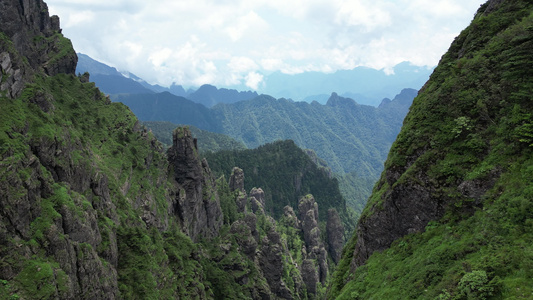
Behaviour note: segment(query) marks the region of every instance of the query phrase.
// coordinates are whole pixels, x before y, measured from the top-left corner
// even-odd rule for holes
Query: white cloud
[[[268,24],[256,13],[253,11],[251,11],[246,14],[236,19],[230,26],[225,29],[226,32],[233,41],[237,41],[243,37],[246,32],[250,35],[258,34],[259,32],[263,31],[268,28]]]
[[[258,69],[258,65],[251,59],[247,57],[232,57],[228,65],[230,69],[231,70],[235,72],[242,73]]]
[[[259,85],[263,80],[263,75],[260,74],[255,72],[250,72],[245,78],[246,82],[246,86],[250,87],[251,89],[256,90],[258,89]]]
[[[263,79],[261,74],[276,71],[292,74],[308,71],[333,72],[337,70],[364,66],[391,71],[394,65],[407,60],[416,65],[435,66],[455,36],[469,23],[478,7],[486,0],[292,0],[222,0],[161,0],[156,2],[139,0],[46,0],[52,14],[60,15],[64,34],[72,40],[76,50],[119,69],[129,71],[153,83],[168,85],[174,82],[187,86],[208,83],[218,85],[246,85],[251,88],[260,87]]]

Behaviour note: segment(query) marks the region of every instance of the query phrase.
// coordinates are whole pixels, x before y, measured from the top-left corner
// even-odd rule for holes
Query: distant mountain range
[[[382,70],[377,70],[365,67],[358,67],[351,70],[340,70],[329,74],[318,72],[308,72],[292,75],[276,72],[264,77],[264,86],[257,91],[260,93],[267,94],[277,98],[283,97],[292,99],[296,101],[303,101],[310,102],[314,100],[324,104],[332,92],[336,92],[343,97],[348,97],[353,99],[360,104],[366,104],[375,106],[379,105],[382,99],[387,97],[391,97],[404,88],[411,88],[419,90],[428,79],[434,68],[414,66],[408,62],[404,62],[397,65],[393,68],[393,74],[386,75]]]
[[[180,85],[173,85],[167,88],[157,85],[152,85],[133,74],[128,72],[121,73],[115,68],[106,65],[91,58],[84,54],[78,53],[78,64],[76,70],[77,73],[82,74],[89,71],[91,81],[94,81],[97,86],[105,93],[110,94],[114,99],[117,95],[124,94],[150,94],[167,92],[177,96],[186,97],[194,102],[202,104],[207,107],[211,107],[218,103],[233,103],[239,101],[248,100],[258,96],[257,92],[247,91],[242,92],[232,89],[219,88],[207,84],[203,85],[196,90],[186,90]]]
[[[341,97],[333,93],[326,104],[298,102],[285,99],[277,99],[263,94],[251,100],[227,104],[219,104],[209,109],[185,98],[166,93],[118,95],[115,100],[126,104],[143,121],[166,121],[176,124],[186,124],[195,126],[201,129],[228,135],[252,148],[278,140],[292,139],[301,147],[315,150],[318,156],[324,159],[335,172],[356,172],[361,175],[377,178],[383,167],[383,163],[389,148],[400,129],[404,117],[417,91],[412,89],[405,89],[392,100],[386,98],[379,107],[357,104],[354,100]]]
[[[356,81],[365,86],[356,92],[322,94],[306,97],[304,103],[285,98],[280,99],[250,91],[242,92],[232,89],[219,88],[206,84],[195,90],[185,90],[182,86],[174,85],[168,88],[149,84],[135,75],[127,72],[120,72],[83,54],[78,54],[79,60],[77,73],[89,72],[91,80],[104,92],[110,94],[113,100],[126,103],[141,121],[152,121],[149,126],[163,143],[169,143],[174,124],[186,124],[210,132],[227,135],[233,139],[202,134],[202,149],[208,150],[237,147],[253,148],[279,140],[290,139],[302,148],[311,149],[330,166],[341,185],[341,191],[351,207],[360,212],[382,168],[387,152],[400,129],[404,118],[413,99],[416,95],[416,90],[399,87],[393,92],[394,85],[416,86],[415,79],[428,76],[430,70],[411,66],[407,63],[396,66],[394,75],[386,75],[381,71],[363,68],[329,74],[310,73],[290,76],[281,74],[273,74],[265,79],[271,89],[276,83],[288,87],[291,82],[295,84],[295,91],[308,90],[307,94],[314,93],[329,85],[340,89]],[[394,94],[402,90],[393,100],[382,97],[379,103],[375,95]],[[288,92],[293,97],[297,92]],[[372,105],[363,105],[359,103],[371,103]],[[388,84],[380,88],[384,81]]]
[[[155,93],[168,92],[175,95],[184,97],[210,108],[218,103],[232,103],[254,98],[261,94],[266,94],[278,98],[283,98],[310,103],[314,101],[325,104],[333,91],[343,97],[354,99],[357,103],[378,106],[383,98],[392,97],[404,88],[420,89],[427,80],[432,72],[432,68],[414,66],[407,62],[401,63],[393,68],[393,73],[388,75],[384,71],[363,67],[358,67],[351,70],[342,70],[329,74],[317,72],[309,72],[292,75],[277,72],[264,76],[264,81],[257,91],[247,91],[248,87],[244,86],[237,86],[230,88],[220,88],[210,85],[204,85],[195,90],[190,89],[186,90],[180,85],[174,84],[169,87],[164,87],[150,84],[130,72],[120,72],[116,69],[95,60],[84,54],[78,53],[79,60],[76,73],[90,72],[91,79],[104,92],[112,95],[128,93]]]

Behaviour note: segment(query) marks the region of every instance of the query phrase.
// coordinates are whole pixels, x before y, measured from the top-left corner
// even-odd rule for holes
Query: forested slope
[[[380,298],[385,299],[531,299],[533,291],[533,167],[533,51],[533,5],[532,1],[516,0],[511,1],[491,0],[480,7],[471,24],[456,38],[428,81],[415,99],[401,131],[391,149],[382,175],[359,221],[356,232],[346,248],[329,294],[329,298],[352,299]]]

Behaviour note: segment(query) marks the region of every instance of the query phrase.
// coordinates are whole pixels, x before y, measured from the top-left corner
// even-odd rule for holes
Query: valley
[[[41,0],[27,1],[1,0],[0,5],[0,289],[0,299],[530,299],[533,294],[533,118],[533,80],[533,3],[525,0],[489,0],[478,9],[470,25],[457,36],[425,84],[415,88],[403,84],[421,81],[426,74],[409,64],[398,64],[394,80],[403,86],[384,99],[366,91],[331,90],[326,102],[321,91],[304,87],[329,81],[319,74],[286,76],[274,73],[264,81],[290,84],[295,88],[264,94],[203,85],[194,90],[176,84],[166,87],[150,84],[131,73],[117,70],[76,52],[70,40],[62,34],[59,17],[49,15],[47,4]],[[351,72],[330,73],[339,88],[350,85],[339,78]],[[355,69],[351,73],[365,74],[369,70]]]

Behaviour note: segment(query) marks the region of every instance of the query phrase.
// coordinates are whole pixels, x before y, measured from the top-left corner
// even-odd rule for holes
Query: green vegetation
[[[342,290],[339,299],[397,298],[436,299],[530,299],[533,292],[533,228],[531,220],[531,211],[533,211],[533,183],[523,181],[533,175],[533,159],[515,163],[511,169],[489,193],[487,197],[491,202],[468,219],[454,221],[445,219],[440,222],[431,222],[424,233],[407,236],[397,241],[386,251],[372,255],[366,264],[358,269],[352,274],[346,269],[337,271],[348,275],[351,280]],[[513,186],[513,190],[508,189],[509,185]]]
[[[11,296],[47,298],[69,297],[63,294],[67,276],[56,260],[65,260],[64,253],[51,251],[50,247],[66,239],[61,224],[83,224],[96,221],[101,231],[102,242],[97,245],[87,243],[79,244],[81,260],[85,257],[90,260],[97,251],[101,257],[106,257],[110,250],[110,237],[117,231],[119,255],[119,286],[123,295],[138,295],[155,296],[154,291],[159,291],[160,295],[173,296],[177,286],[156,286],[156,276],[176,276],[172,264],[164,263],[169,259],[163,247],[168,240],[164,241],[157,231],[149,230],[140,223],[132,200],[147,194],[155,196],[155,211],[166,212],[168,204],[165,199],[164,185],[150,184],[150,178],[156,179],[160,176],[158,166],[165,166],[166,156],[156,148],[150,148],[147,140],[154,138],[136,129],[136,118],[120,103],[113,104],[99,93],[92,83],[82,84],[75,76],[61,74],[53,77],[36,77],[34,82],[28,85],[19,99],[2,98],[0,134],[1,179],[9,185],[5,202],[8,215],[14,215],[15,209],[31,191],[40,190],[49,195],[40,199],[38,203],[28,203],[34,211],[39,212],[29,225],[29,235],[27,239],[15,243],[24,249],[28,247],[35,250],[33,256],[27,257],[21,252],[10,250],[9,244],[0,246],[3,262],[19,273],[15,278],[5,281],[3,288],[13,292]],[[106,176],[111,193],[112,204],[82,188],[83,181]],[[102,209],[109,205],[117,206],[116,212]],[[169,235],[174,238],[178,231],[176,227]],[[147,166],[146,157],[151,157],[151,167]],[[34,169],[33,163],[40,163],[40,168]],[[184,254],[183,260],[190,256],[190,251]],[[49,112],[43,111],[42,107],[49,107]],[[90,240],[101,238],[85,236]],[[57,147],[49,153],[49,147]],[[189,240],[184,235],[180,240]],[[152,259],[146,260],[147,255]]]
[[[292,140],[301,148],[313,149],[319,157],[326,161],[342,183],[341,191],[348,201],[348,205],[359,213],[367,199],[374,183],[382,170],[386,155],[400,128],[404,117],[412,100],[416,94],[415,90],[405,89],[391,102],[379,108],[363,105],[359,105],[352,100],[333,95],[326,105],[315,103],[294,102],[286,99],[275,99],[266,95],[262,95],[251,100],[228,104],[219,104],[210,109],[183,98],[164,93],[151,95],[122,95],[115,100],[125,103],[142,121],[169,121],[176,124],[188,124],[202,129],[227,135],[249,148],[253,148],[280,140]],[[161,141],[166,144],[170,142],[172,126],[166,127],[165,123],[150,122],[148,127],[154,126],[152,130]],[[218,149],[217,144],[225,147],[226,142],[211,143],[211,137],[206,137],[198,134],[199,142],[207,144],[198,146],[201,151]]]
[[[243,170],[245,178],[244,183],[246,192],[255,187],[263,189],[265,193],[265,210],[271,214],[275,219],[279,219],[283,214],[283,208],[288,204],[297,210],[299,197],[312,194],[318,202],[320,220],[325,220],[328,208],[336,208],[341,215],[347,233],[351,232],[354,226],[355,212],[346,206],[346,202],[339,190],[339,185],[336,178],[331,178],[328,172],[314,163],[306,153],[297,146],[293,141],[287,140],[264,145],[257,148],[239,151],[222,151],[214,153],[204,153],[213,172],[219,176],[230,177],[231,170],[236,166]]]
[[[198,141],[198,147],[200,152],[205,152],[209,151],[214,152],[222,150],[243,150],[247,148],[243,143],[239,142],[228,136],[199,129],[193,126],[188,126],[192,134]],[[180,126],[172,123],[163,121],[159,122],[153,121],[143,122],[141,123],[147,127],[162,144],[166,147],[170,147],[172,144],[172,133],[174,129]]]
[[[356,172],[352,172],[341,175],[342,174],[334,174],[339,183],[339,189],[342,195],[346,200],[346,206],[353,210],[357,215],[356,219],[358,219],[360,214],[363,210],[367,201],[370,196],[372,192],[372,187],[376,181],[374,179],[367,177],[359,176]]]
[[[367,200],[371,193],[371,189],[375,181],[372,177],[361,176],[354,172],[344,174],[338,173],[334,175],[339,182],[339,188],[342,195],[346,200],[346,206],[353,210],[357,217],[362,211]],[[200,153],[210,152],[240,150],[246,149],[243,143],[237,141],[225,135],[214,133],[199,129],[193,126],[189,126],[190,130],[198,140],[198,145]],[[141,123],[149,129],[150,129],[156,138],[166,147],[170,147],[172,143],[172,132],[178,125],[168,122],[149,121]],[[327,173],[333,173],[326,162],[317,156],[313,150],[309,149],[305,151],[315,163]],[[210,163],[214,158],[209,158]]]
[[[480,8],[471,25],[458,36],[413,104],[401,131],[392,147],[385,166],[386,170],[376,186],[361,219],[381,209],[381,204],[394,188],[405,183],[412,183],[432,191],[432,200],[445,204],[446,211],[442,219],[430,222],[423,233],[410,234],[394,242],[388,250],[374,253],[365,264],[352,272],[348,267],[353,258],[356,237],[348,244],[333,281],[329,297],[344,299],[530,299],[533,294],[533,200],[533,150],[531,146],[532,77],[533,51],[533,3],[529,1],[504,1],[496,5],[487,3]],[[387,174],[398,174],[398,180],[386,179]],[[495,11],[487,13],[489,7]]]
[[[216,199],[215,191],[219,196],[225,224],[217,238],[194,243],[181,232],[179,221],[173,213],[173,195],[169,195],[175,188],[164,149],[154,136],[140,125],[133,113],[120,103],[113,103],[96,89],[93,83],[83,83],[78,76],[63,74],[48,76],[36,73],[34,80],[28,83],[19,99],[0,98],[0,195],[2,202],[0,237],[0,299],[55,298],[64,299],[106,294],[117,298],[138,299],[156,298],[167,299],[257,298],[262,294],[269,295],[270,289],[255,260],[244,254],[240,243],[247,239],[255,240],[250,233],[233,231],[231,225],[247,217],[237,211],[235,199],[238,195],[230,191],[225,177],[218,180],[217,190],[204,191],[209,199]],[[294,264],[302,261],[302,238],[297,230],[279,225],[284,234],[280,238],[283,278],[291,292],[305,299],[308,295],[298,280],[299,271]],[[258,218],[258,247],[270,245],[263,241],[278,223],[261,214]],[[337,186],[329,182],[330,203],[345,205]],[[326,176],[314,164],[298,158],[297,165]],[[229,141],[215,136],[212,141],[222,147]],[[298,148],[291,142],[289,149]],[[306,192],[310,188],[302,182]],[[229,145],[239,145],[230,140]]]

